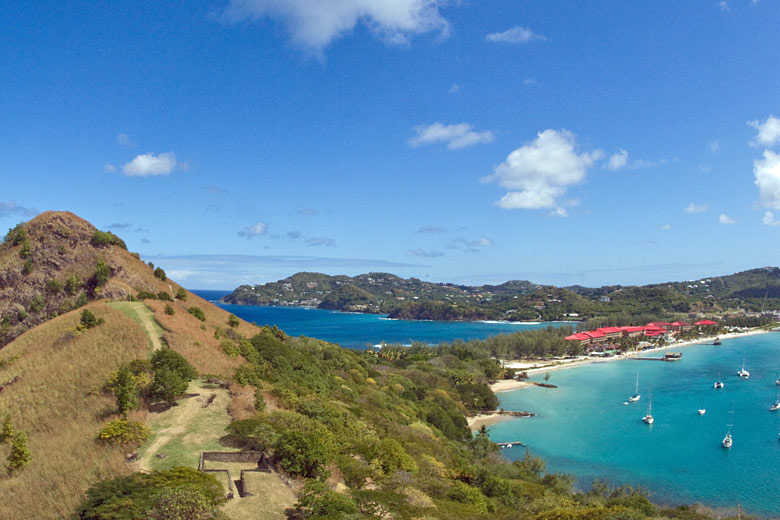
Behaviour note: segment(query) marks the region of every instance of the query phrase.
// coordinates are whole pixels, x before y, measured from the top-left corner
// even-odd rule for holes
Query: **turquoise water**
[[[581,487],[586,489],[594,478],[641,486],[651,491],[651,500],[660,504],[702,503],[713,506],[735,506],[738,502],[750,513],[780,518],[780,439],[780,411],[768,412],[780,389],[775,383],[780,361],[780,332],[724,340],[721,346],[693,346],[683,348],[683,360],[670,363],[626,360],[606,362],[552,372],[550,383],[558,385],[557,390],[534,387],[498,394],[503,409],[536,412],[538,417],[512,420],[490,427],[490,436],[495,442],[521,440],[548,463],[548,470],[571,473],[577,476]],[[731,406],[734,410],[732,434],[735,442],[730,450],[722,448],[721,442],[726,433]],[[633,392],[637,371],[639,375],[641,401],[623,404]],[[654,424],[650,426],[640,421],[648,410],[648,396],[651,391]],[[511,459],[522,458],[525,448],[515,447],[501,451]],[[736,374],[742,365],[744,355],[750,380],[741,380]],[[713,389],[720,369],[725,386],[721,391]],[[700,417],[696,411],[704,404],[707,413]]]
[[[389,343],[410,344],[414,341],[432,344],[456,340],[481,339],[499,334],[563,325],[562,323],[544,323],[540,324],[480,322],[441,322],[406,320],[390,320],[381,315],[343,313],[323,310],[288,307],[247,306],[218,304],[222,308],[250,322],[255,322],[260,325],[276,325],[288,334],[293,336],[304,335],[336,343],[344,347],[360,349],[383,342]],[[224,291],[192,291],[204,298],[213,301],[229,293]]]

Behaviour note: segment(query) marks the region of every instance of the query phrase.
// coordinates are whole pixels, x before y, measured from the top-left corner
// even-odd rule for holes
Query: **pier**
[[[681,360],[682,356],[682,352],[670,352],[661,357],[646,357],[632,356],[628,359],[638,360],[649,361],[662,361],[669,362]]]
[[[501,448],[510,448],[514,446],[519,446],[526,447],[526,445],[520,441],[514,441],[510,442],[501,442],[495,443]]]

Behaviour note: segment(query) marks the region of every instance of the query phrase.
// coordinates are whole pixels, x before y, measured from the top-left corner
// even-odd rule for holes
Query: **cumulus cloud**
[[[754,167],[755,183],[759,190],[760,202],[764,206],[780,210],[780,155],[770,150],[764,150],[762,158],[754,161]]]
[[[411,256],[425,258],[433,258],[445,256],[442,252],[433,250],[428,251],[424,250],[417,248],[419,249],[411,249],[406,252],[407,256]]]
[[[237,233],[238,235],[245,238],[251,238],[264,235],[267,233],[267,225],[260,221],[252,225],[246,227]]]
[[[166,175],[172,172],[177,163],[175,155],[172,151],[155,155],[152,153],[138,155],[130,162],[124,165],[122,169],[125,175],[142,177]]]
[[[685,212],[691,214],[702,213],[706,212],[708,208],[708,204],[696,204],[692,202],[684,209]]]
[[[449,23],[440,15],[439,8],[447,0],[342,0],[336,1],[314,0],[230,0],[223,14],[228,23],[246,20],[259,20],[267,17],[280,21],[286,25],[295,43],[319,53],[335,39],[352,30],[359,24],[366,26],[387,43],[406,44],[411,36],[433,31],[446,35]]]
[[[750,121],[747,124],[757,130],[758,134],[752,143],[757,146],[771,147],[780,144],[780,118],[777,118],[770,114],[763,123],[758,120]]]
[[[606,166],[609,170],[617,170],[627,166],[629,154],[625,149],[622,149],[617,152],[611,155]]]
[[[502,32],[493,33],[486,35],[486,40],[491,42],[513,44],[520,44],[529,42],[533,40],[546,40],[546,38],[542,35],[534,33],[530,28],[518,26],[517,26]]]
[[[718,219],[720,224],[730,225],[731,224],[736,224],[736,220],[728,216],[724,213],[720,214],[719,219]]]
[[[500,186],[509,190],[498,202],[499,207],[506,209],[528,209],[555,208],[559,206],[558,199],[565,193],[568,186],[584,181],[587,170],[593,166],[596,161],[604,157],[604,153],[600,150],[578,153],[576,149],[576,136],[568,130],[556,130],[548,129],[538,133],[536,139],[511,152],[505,161],[494,169],[494,174],[483,179],[486,183],[496,181]]]
[[[34,208],[29,208],[19,205],[13,201],[9,201],[7,202],[0,202],[0,218],[8,216],[16,215],[27,216],[33,216],[38,214],[38,210]]]
[[[775,220],[774,215],[771,211],[766,211],[763,217],[762,221],[764,225],[773,226],[780,226],[780,221]]]
[[[428,126],[421,125],[414,128],[417,135],[413,137],[409,140],[409,145],[413,147],[437,143],[446,143],[448,149],[454,150],[471,146],[483,143],[491,143],[495,138],[493,131],[475,131],[472,125],[465,123],[446,125],[436,122]]]
[[[313,237],[315,238],[310,238],[305,241],[308,246],[325,247],[334,247],[336,244],[334,239],[327,237]]]

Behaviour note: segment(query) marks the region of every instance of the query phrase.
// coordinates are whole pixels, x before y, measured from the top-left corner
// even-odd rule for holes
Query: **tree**
[[[93,313],[87,309],[84,309],[81,314],[80,325],[85,329],[90,329],[104,322],[102,319],[97,319]]]
[[[2,429],[0,432],[0,442],[7,442],[14,437],[14,429],[11,414],[6,414],[4,418]]]
[[[152,394],[162,399],[171,405],[175,405],[175,398],[185,392],[190,381],[197,376],[197,372],[185,358],[176,352],[170,349],[165,348],[156,351],[152,356],[151,363],[154,376],[152,384]]]
[[[94,274],[95,278],[95,282],[97,286],[101,286],[105,284],[109,279],[111,274],[111,270],[109,266],[104,262],[102,260],[98,260]]]
[[[23,432],[19,432],[14,437],[10,452],[7,459],[8,462],[7,467],[9,473],[12,474],[20,470],[31,461],[31,453],[27,445],[27,435]]]
[[[336,453],[336,444],[332,433],[322,425],[310,419],[283,432],[274,440],[275,456],[279,461],[280,466],[287,472],[308,477],[315,477],[319,475],[322,467],[330,463]]]
[[[235,328],[239,326],[240,322],[239,318],[234,315],[235,314],[230,314],[227,321],[228,325],[232,328]]]
[[[166,281],[167,277],[165,272],[162,268],[158,267],[154,270],[154,276],[162,281]]]
[[[117,409],[124,419],[126,419],[128,411],[137,408],[139,401],[138,390],[135,378],[130,368],[126,365],[122,365],[119,369],[114,387],[114,392],[117,404]]]

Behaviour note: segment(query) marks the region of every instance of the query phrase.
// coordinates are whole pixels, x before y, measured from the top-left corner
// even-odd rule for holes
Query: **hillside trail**
[[[153,312],[141,302],[109,302],[110,306],[123,312],[141,325],[150,341],[153,351],[157,351],[163,347],[161,338],[162,334],[162,329],[156,321]]]

